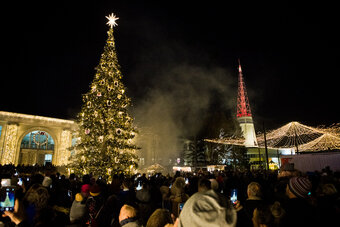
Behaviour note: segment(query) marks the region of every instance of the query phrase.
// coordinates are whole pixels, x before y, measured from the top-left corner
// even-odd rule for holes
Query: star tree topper
[[[118,25],[116,22],[116,20],[120,19],[113,14],[113,13],[110,15],[105,17],[108,19],[107,25],[108,24],[112,29],[113,27]]]

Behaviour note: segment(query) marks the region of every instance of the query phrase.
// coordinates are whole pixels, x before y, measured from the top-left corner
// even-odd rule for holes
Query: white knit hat
[[[198,227],[222,227],[220,226],[232,227],[236,226],[237,215],[235,210],[231,204],[228,199],[217,193],[213,190],[210,190],[203,193],[198,192],[191,196],[185,203],[182,212],[180,213],[178,227],[189,227],[193,226]]]

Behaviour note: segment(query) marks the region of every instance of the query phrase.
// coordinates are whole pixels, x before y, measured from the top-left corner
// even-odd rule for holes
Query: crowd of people
[[[95,177],[90,174],[79,177],[73,174],[67,176],[59,174],[54,168],[38,167],[28,167],[24,169],[13,166],[0,166],[1,179],[10,179],[11,187],[15,189],[15,204],[13,210],[2,210],[0,226],[31,226],[38,227],[47,226],[90,227],[111,226],[137,227],[142,226],[150,227],[193,226],[235,226],[239,227],[248,226],[260,227],[303,226],[338,226],[340,214],[340,172],[334,172],[327,167],[320,172],[314,172],[302,173],[286,165],[278,171],[255,170],[251,171],[200,171],[188,173],[180,172],[164,175],[160,173],[127,175],[121,174],[112,176],[112,181],[108,183],[100,177]],[[0,201],[4,201],[6,194],[2,189]]]

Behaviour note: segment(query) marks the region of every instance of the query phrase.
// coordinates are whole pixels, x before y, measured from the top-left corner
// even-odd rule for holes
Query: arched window
[[[54,141],[53,139],[47,132],[38,130],[37,131],[33,131],[24,136],[24,137],[21,143],[21,148],[24,149],[31,149],[50,150],[54,150]]]

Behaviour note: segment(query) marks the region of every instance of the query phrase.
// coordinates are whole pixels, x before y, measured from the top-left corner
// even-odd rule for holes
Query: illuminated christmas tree
[[[89,91],[83,95],[83,105],[78,117],[79,130],[78,131],[78,142],[72,149],[76,152],[70,159],[69,167],[74,173],[87,174],[91,173],[104,178],[109,179],[112,174],[121,172],[128,173],[137,167],[137,157],[135,153],[138,148],[134,145],[133,140],[137,132],[133,124],[133,120],[128,114],[127,109],[130,105],[130,100],[125,94],[126,89],[121,80],[122,76],[117,58],[113,33],[113,28],[116,24],[117,17],[113,14],[107,17],[110,28],[108,32],[108,38],[102,55]]]

